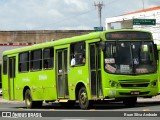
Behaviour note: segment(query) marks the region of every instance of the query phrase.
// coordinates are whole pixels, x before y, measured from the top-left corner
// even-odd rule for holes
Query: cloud
[[[98,4],[99,0],[0,0],[0,9],[1,7],[0,14],[0,29],[3,30],[12,30],[41,29],[91,29],[99,25],[98,10],[98,9],[93,6],[94,2],[94,1]],[[120,15],[142,9],[143,7],[142,0],[110,0],[108,1],[104,1],[105,6],[103,7],[102,12],[102,26],[103,24],[104,26],[106,17],[110,17]],[[144,0],[144,4],[145,8],[151,7],[153,6],[160,5],[160,1],[158,0]]]
[[[83,12],[89,10],[89,6],[88,2],[85,1],[87,0],[64,0],[64,3],[65,1],[67,8],[66,6],[66,10],[72,13]]]

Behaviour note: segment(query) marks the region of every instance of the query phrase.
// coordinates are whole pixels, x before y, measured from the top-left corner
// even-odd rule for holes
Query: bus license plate
[[[132,90],[131,95],[139,95],[141,93],[138,91],[133,91]]]

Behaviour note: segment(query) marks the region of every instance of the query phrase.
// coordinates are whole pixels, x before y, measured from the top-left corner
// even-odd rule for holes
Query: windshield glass
[[[141,74],[152,73],[156,71],[156,64],[154,58],[153,47],[153,43],[151,42],[139,42],[141,41],[135,42],[120,41],[116,42],[107,42],[105,43],[104,58],[105,71],[109,73],[122,74]]]

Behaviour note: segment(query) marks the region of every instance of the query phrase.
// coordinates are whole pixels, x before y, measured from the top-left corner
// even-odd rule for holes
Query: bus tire
[[[79,91],[78,96],[79,105],[81,109],[87,109],[91,108],[93,102],[89,100],[88,99],[87,91],[85,87],[81,87]]]
[[[134,107],[137,102],[137,97],[131,97],[127,98],[124,98],[123,100],[123,104],[125,104],[125,106],[130,107]]]
[[[43,101],[33,101],[32,98],[31,92],[28,88],[25,93],[25,102],[26,106],[28,109],[37,108],[42,106]]]

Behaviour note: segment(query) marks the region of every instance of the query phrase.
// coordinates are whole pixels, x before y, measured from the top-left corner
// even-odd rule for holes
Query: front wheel
[[[123,98],[123,103],[126,105],[124,106],[130,107],[134,107],[137,102],[137,97],[130,97],[128,98]]]
[[[43,101],[33,101],[32,98],[31,92],[28,88],[25,93],[25,103],[27,108],[30,109],[40,107],[42,106]]]
[[[88,97],[87,92],[85,87],[81,87],[83,88],[80,88],[78,96],[79,104],[80,108],[83,109],[89,109],[92,105],[93,102],[89,100],[88,101]]]

